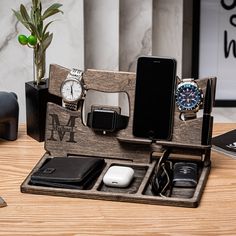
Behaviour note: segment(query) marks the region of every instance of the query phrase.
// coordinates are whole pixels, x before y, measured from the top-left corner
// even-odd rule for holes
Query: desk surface
[[[186,208],[118,202],[47,196],[39,195],[24,194],[20,192],[20,185],[44,153],[43,143],[39,143],[25,134],[25,126],[21,125],[19,130],[18,140],[13,142],[4,141],[0,141],[0,196],[4,198],[8,205],[7,207],[0,208],[0,235],[85,235],[197,235],[236,235],[236,160],[213,151],[212,154],[212,168],[199,208]],[[217,135],[236,127],[236,124],[214,124],[214,134]]]

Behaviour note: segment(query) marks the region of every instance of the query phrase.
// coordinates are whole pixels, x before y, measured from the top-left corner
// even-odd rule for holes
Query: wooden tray
[[[173,137],[172,141],[164,142],[160,141],[153,143],[149,140],[136,138],[132,135],[135,83],[135,73],[115,72],[88,70],[84,74],[84,78],[87,89],[91,89],[106,92],[127,92],[129,99],[129,104],[130,116],[128,126],[125,130],[105,135],[96,133],[83,124],[81,110],[77,111],[71,111],[53,103],[49,103],[47,112],[46,123],[45,146],[46,153],[21,185],[21,191],[27,193],[43,194],[61,196],[75,197],[132,202],[190,207],[197,207],[200,201],[210,170],[210,163],[211,145],[201,145],[201,134],[202,118],[186,121],[179,120],[179,114],[177,109],[175,113]],[[65,157],[71,155],[79,157],[83,156],[92,157],[101,157],[105,159],[106,165],[102,172],[94,184],[89,189],[81,190],[64,189],[52,187],[35,186],[30,184],[31,175],[42,166],[46,159],[58,156]],[[171,153],[170,158],[173,162],[177,160],[193,160],[199,165],[199,176],[198,183],[195,189],[183,189],[173,188],[171,197],[166,197],[154,196],[150,189],[150,179],[151,179],[158,160],[166,149],[169,149]],[[115,164],[133,167],[135,173],[135,177],[131,185],[126,188],[113,188],[105,186],[102,180],[104,175],[110,166]],[[69,69],[56,65],[50,65],[49,92],[60,97],[60,87],[69,72]],[[213,84],[213,95],[215,91],[216,78],[206,78],[197,81],[205,94],[207,79],[211,79]],[[212,131],[213,119],[211,119],[209,124]],[[211,131],[208,136],[211,138]]]

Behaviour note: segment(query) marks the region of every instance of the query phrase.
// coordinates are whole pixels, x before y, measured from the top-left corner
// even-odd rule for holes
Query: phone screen
[[[139,137],[149,138],[153,140],[163,139],[166,140],[170,140],[172,135],[172,131],[174,112],[174,92],[176,80],[176,63],[175,59],[166,58],[144,57],[140,57],[138,60],[136,77],[135,100],[134,108],[133,129],[133,135]]]

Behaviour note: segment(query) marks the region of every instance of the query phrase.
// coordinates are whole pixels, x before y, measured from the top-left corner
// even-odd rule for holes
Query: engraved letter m
[[[52,119],[52,124],[51,122],[52,129],[50,129],[51,133],[50,138],[46,139],[52,141],[57,141],[57,139],[55,137],[55,133],[57,133],[60,141],[63,141],[63,139],[65,135],[65,133],[69,132],[69,140],[65,141],[67,142],[76,143],[75,139],[74,141],[75,130],[74,132],[75,124],[75,119],[79,117],[77,116],[70,116],[70,117],[66,125],[61,125],[59,121],[58,115],[56,114],[48,114],[50,115]]]

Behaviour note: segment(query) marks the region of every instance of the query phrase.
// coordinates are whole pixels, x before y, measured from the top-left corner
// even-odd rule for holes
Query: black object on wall
[[[27,82],[25,83],[26,103],[26,115],[27,131],[27,135],[31,136],[31,137],[40,142],[44,141],[45,131],[46,109],[47,111],[47,102],[52,102],[61,105],[61,98],[57,96],[53,95],[48,92],[48,80],[46,80],[44,84],[36,85],[33,81]]]
[[[19,107],[16,94],[12,92],[5,92],[1,91],[0,94],[0,138],[10,140],[12,141],[17,139],[18,129],[19,109]]]

